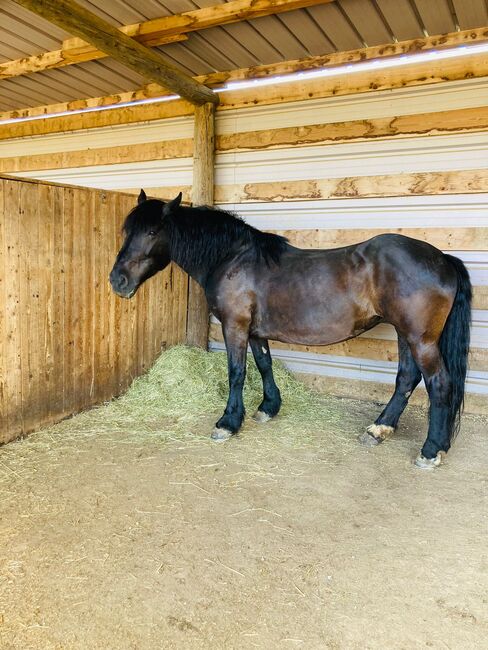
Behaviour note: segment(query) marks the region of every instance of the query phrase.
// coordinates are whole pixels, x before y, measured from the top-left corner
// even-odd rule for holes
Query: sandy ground
[[[175,437],[162,430],[149,436],[122,433],[70,436],[69,423],[56,433],[43,432],[0,449],[0,646],[2,650],[212,648],[408,649],[413,648],[488,649],[488,420],[465,415],[462,432],[445,465],[430,473],[411,466],[425,434],[425,413],[410,406],[395,439],[373,450],[360,447],[355,436],[379,413],[378,405],[342,400],[338,405],[345,415],[340,430],[319,430],[310,435],[279,436],[279,420],[260,426],[248,421],[239,438],[220,445],[207,439],[214,417],[205,416],[197,429]]]

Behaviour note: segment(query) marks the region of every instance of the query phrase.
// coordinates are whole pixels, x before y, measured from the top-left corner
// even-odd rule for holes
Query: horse
[[[205,206],[187,207],[181,205],[182,193],[169,202],[147,198],[142,189],[136,206],[126,217],[123,228],[125,239],[110,274],[110,282],[115,293],[124,298],[131,298],[142,284],[173,261],[203,287],[210,310],[221,321],[228,359],[229,396],[225,410],[211,436],[216,441],[227,440],[239,431],[244,417],[243,392],[248,344],[262,378],[264,397],[254,417],[262,423],[278,415],[282,398],[273,376],[269,339],[291,344],[328,345],[353,338],[382,322],[391,324],[397,332],[399,360],[394,394],[377,419],[358,437],[365,446],[375,446],[392,436],[413,391],[423,378],[430,402],[428,434],[415,463],[419,468],[432,469],[440,464],[458,430],[463,405],[470,335],[472,290],[468,271],[460,259],[444,253],[428,243],[398,234],[379,234],[366,241],[338,248],[305,250],[293,247],[285,237],[257,230],[229,212]]]

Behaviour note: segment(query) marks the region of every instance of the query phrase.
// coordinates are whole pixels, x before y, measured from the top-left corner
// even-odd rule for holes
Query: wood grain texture
[[[191,115],[193,111],[193,104],[184,100],[178,100],[161,103],[110,109],[99,111],[60,116],[47,119],[5,124],[0,123],[0,139],[7,139],[40,135],[111,126]]]
[[[213,205],[214,199],[214,159],[215,137],[215,110],[213,104],[206,104],[201,107],[195,107],[194,138],[192,201],[193,205]],[[186,343],[207,349],[208,340],[209,316],[207,303],[203,289],[193,280],[190,280],[189,287]]]
[[[23,75],[54,69],[104,58],[108,56],[106,53],[89,45],[82,47],[69,47],[40,54],[4,62],[0,64],[0,80],[9,79]],[[187,36],[183,34],[179,35],[174,35],[159,39],[159,45],[179,42],[187,40]]]
[[[278,182],[249,183],[240,185],[220,185],[215,188],[216,203],[281,202],[311,200],[365,198],[462,194],[488,193],[488,169],[462,171],[409,173],[401,174],[305,180]]]
[[[6,282],[5,273],[1,272],[0,277],[0,313],[0,359],[6,359],[7,336],[6,327],[7,327],[6,316]],[[8,402],[7,397],[6,381],[8,374],[4,363],[0,363],[0,430],[5,430],[8,428],[7,409]],[[6,254],[5,220],[3,216],[5,213],[5,197],[6,189],[3,183],[0,183],[0,255],[5,265]]]
[[[363,141],[384,138],[423,136],[488,130],[488,107],[484,107],[467,108],[382,118],[344,121],[303,126],[261,130],[219,136],[217,140],[217,150],[224,152],[272,149],[286,147],[325,144],[337,144],[352,141]]]
[[[4,204],[4,213],[2,217],[4,234],[3,267],[1,275],[4,279],[4,296],[5,302],[3,306],[5,327],[4,352],[2,359],[2,375],[4,382],[3,388],[5,408],[4,419],[7,432],[12,431],[19,432],[23,431],[23,409],[21,352],[22,348],[21,335],[21,328],[22,312],[20,304],[20,277],[22,261],[22,257],[26,253],[20,249],[20,222],[22,218],[20,203],[20,184],[10,180],[3,182]]]
[[[119,61],[125,66],[149,80],[160,84],[196,105],[207,102],[218,103],[218,97],[213,91],[179,70],[159,53],[141,44],[100,17],[72,0],[16,0],[17,3],[71,33],[86,40],[92,46]]]
[[[22,171],[31,171],[53,169],[63,169],[77,167],[118,164],[129,162],[141,162],[155,160],[162,160],[191,157],[193,150],[193,141],[189,138],[175,140],[144,143],[133,145],[94,148],[83,150],[68,151],[6,158],[0,158],[0,173],[14,173]]]
[[[351,66],[347,74],[340,74],[322,78],[298,80],[250,89],[237,89],[222,93],[222,101],[219,110],[229,110],[260,105],[272,105],[308,99],[366,93],[374,91],[436,84],[445,82],[484,77],[488,75],[488,57],[483,53],[474,53],[463,57],[427,62],[414,61],[409,65],[373,70],[362,70]]]
[[[434,84],[488,76],[488,57],[483,53],[473,53],[465,56],[434,62],[412,63],[408,65],[377,70],[355,70],[353,65],[347,74],[308,80],[304,79],[266,86],[231,90],[220,95],[219,111],[300,101],[315,98],[320,98]],[[36,120],[0,125],[0,139],[11,138],[138,122],[192,114],[192,103],[179,100],[150,104],[143,104],[50,118],[49,120]],[[242,69],[214,75],[240,79]],[[103,106],[113,104],[106,98],[99,98]],[[46,107],[34,109],[44,115]],[[87,105],[95,100],[86,100]]]
[[[485,41],[488,37],[488,28],[480,28],[381,45],[281,62],[225,71],[220,71],[194,77],[196,81],[211,87],[220,86],[228,82],[272,77],[308,70],[345,65],[358,62],[426,51]],[[141,88],[99,97],[93,97],[34,107],[17,109],[0,113],[0,120],[43,115],[88,108],[104,107],[133,101],[164,96],[168,93],[165,88],[158,84],[150,83]],[[43,54],[38,56],[0,64],[0,75],[15,76],[22,70],[26,72],[43,69],[43,57],[47,57],[46,67],[54,67],[66,60],[68,65],[74,56],[74,52],[59,51]],[[127,31],[127,34],[139,39],[138,34]],[[65,46],[74,45],[75,40],[65,42]],[[218,7],[228,7],[234,3],[232,1]],[[125,26],[120,31],[128,30],[135,26]],[[12,74],[8,75],[9,65],[12,69]]]
[[[439,135],[484,131],[488,130],[488,107],[477,107],[373,119],[355,120],[225,134],[215,136],[215,150],[222,153],[312,146],[372,140]],[[458,193],[463,183],[467,183],[467,191],[486,191],[486,170],[467,170],[456,172],[446,172],[334,179],[294,181],[287,183],[258,183],[228,188],[224,197],[231,197],[233,191],[244,200],[259,200],[252,197],[261,193],[282,195],[283,191],[289,196],[311,193],[323,196],[366,196],[371,191],[417,194],[428,193]],[[0,173],[71,168],[90,166],[184,158],[192,155],[193,141],[190,137],[180,139],[41,154],[0,158]],[[217,198],[218,203],[224,199]]]
[[[134,204],[134,197],[125,194],[0,178],[0,443],[8,441],[121,393],[140,372],[149,367],[163,347],[186,340],[187,277],[178,268],[170,269],[177,281],[168,284],[169,270],[151,279],[131,301],[124,301],[114,295],[109,286],[108,275],[121,241],[120,227],[125,216]]]
[[[473,309],[484,309],[488,310],[488,285],[483,286],[473,286],[473,301],[472,305]]]
[[[328,2],[335,0],[232,0],[229,2],[142,22],[118,27],[119,32],[148,47],[152,47],[180,41],[187,39],[187,33],[260,17],[285,12]],[[0,64],[0,80],[30,73],[103,58],[107,55],[103,48],[98,49],[81,38],[71,38],[64,41],[62,49],[7,62]]]
[[[344,229],[321,229],[281,230],[273,231],[288,238],[292,244],[301,248],[331,248],[345,246],[366,240],[381,233],[392,233],[401,234],[427,242],[436,247],[443,250],[478,251],[486,250],[488,238],[488,227],[452,228],[448,230],[444,228],[402,228],[368,229],[364,228]]]
[[[221,185],[215,185],[215,204],[226,204],[262,202],[288,202],[310,200],[366,198],[467,194],[488,193],[488,170],[467,170],[451,172],[428,172],[356,177],[344,177],[336,179],[325,179]],[[189,201],[191,196],[191,186],[145,187],[146,193],[152,197],[167,200],[182,191],[184,201]],[[128,188],[123,191],[136,195],[140,192],[140,188]]]

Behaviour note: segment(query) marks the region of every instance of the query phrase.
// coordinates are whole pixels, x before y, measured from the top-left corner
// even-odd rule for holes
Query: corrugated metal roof
[[[488,25],[486,0],[337,0],[332,3],[191,33],[186,41],[162,46],[157,49],[170,61],[189,74],[195,75],[274,62],[392,42]],[[0,82],[0,111],[122,92],[142,86],[145,80],[112,59],[108,58],[7,80]],[[50,23],[24,9],[11,0],[0,0],[0,62],[60,49],[63,40],[72,36]],[[113,24],[118,26],[214,5],[225,0],[77,0],[84,6]]]

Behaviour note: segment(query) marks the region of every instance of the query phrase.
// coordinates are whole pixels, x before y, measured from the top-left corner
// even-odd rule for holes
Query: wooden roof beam
[[[188,39],[187,34],[191,32],[298,9],[320,4],[330,3],[335,0],[232,0],[226,3],[120,27],[117,30],[148,47],[152,47]],[[103,58],[107,53],[87,42],[82,38],[65,39],[61,49],[0,64],[0,80],[27,74]],[[26,3],[19,0],[19,3],[33,10],[41,3],[35,2]]]
[[[71,33],[82,38],[95,47],[144,77],[167,88],[194,104],[199,105],[209,102],[215,104],[219,101],[218,95],[210,89],[182,72],[175,66],[167,62],[161,54],[144,46],[72,0],[16,0],[17,3]]]

